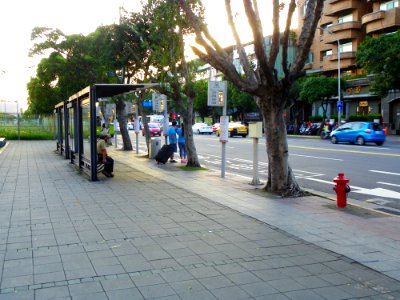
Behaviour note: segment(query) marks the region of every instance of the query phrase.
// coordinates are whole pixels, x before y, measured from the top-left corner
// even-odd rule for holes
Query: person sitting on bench
[[[97,142],[97,155],[98,163],[103,163],[104,165],[104,170],[101,172],[107,177],[114,177],[113,172],[114,159],[109,156],[108,156],[106,148],[108,137],[108,135],[101,134]]]

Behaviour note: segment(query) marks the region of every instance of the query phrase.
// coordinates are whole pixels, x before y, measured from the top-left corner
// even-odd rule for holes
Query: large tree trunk
[[[265,95],[265,99],[261,99],[261,103],[265,103],[260,107],[263,114],[266,142],[266,146],[268,158],[268,180],[265,187],[265,190],[271,192],[276,193],[282,196],[302,196],[304,193],[297,183],[289,163],[289,156],[286,127],[283,108],[281,106],[282,101],[271,101],[270,97]]]
[[[187,155],[187,165],[185,166],[195,167],[199,167],[201,166],[198,158],[197,151],[195,146],[193,132],[192,128],[193,106],[193,99],[188,99],[185,109],[183,109],[183,112],[182,117],[183,115],[184,128],[186,145]]]
[[[122,96],[118,96],[117,98],[116,109],[119,126],[119,127],[121,134],[123,145],[123,150],[128,151],[132,151],[133,149],[131,141],[127,127],[127,122],[125,116],[125,102],[123,97]]]

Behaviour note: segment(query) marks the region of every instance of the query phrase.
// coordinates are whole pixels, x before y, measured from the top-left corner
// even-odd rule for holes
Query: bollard
[[[339,173],[338,176],[333,179],[333,180],[336,184],[333,189],[336,192],[337,196],[337,207],[340,208],[345,208],[347,204],[347,193],[350,192],[350,188],[348,184],[349,180],[344,175],[344,173]]]

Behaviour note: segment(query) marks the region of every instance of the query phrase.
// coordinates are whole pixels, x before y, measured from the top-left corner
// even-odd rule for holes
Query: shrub
[[[373,120],[377,119],[381,120],[381,115],[379,114],[370,114],[368,115],[350,115],[348,119],[349,122],[358,121],[375,121]]]

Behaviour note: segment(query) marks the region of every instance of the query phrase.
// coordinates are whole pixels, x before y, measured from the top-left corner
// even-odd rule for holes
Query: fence
[[[19,117],[19,120],[16,116],[8,114],[0,113],[0,137],[4,137],[10,140],[15,140],[20,139],[24,140],[47,139],[56,139],[56,128],[55,119],[54,115],[43,116],[39,117]]]

